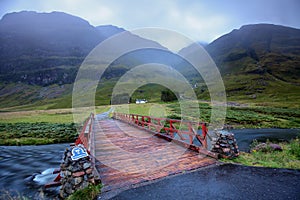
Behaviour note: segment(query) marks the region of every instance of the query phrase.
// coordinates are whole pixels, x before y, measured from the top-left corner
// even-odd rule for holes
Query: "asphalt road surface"
[[[279,199],[294,199],[300,200],[300,170],[277,169],[256,167],[250,167],[228,164],[215,166],[187,173],[163,179],[149,184],[124,191],[111,198],[117,200],[152,200],[159,199],[163,200],[186,199],[235,199],[270,199],[274,200]]]

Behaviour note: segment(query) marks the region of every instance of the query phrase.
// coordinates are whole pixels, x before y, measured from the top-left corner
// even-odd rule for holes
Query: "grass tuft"
[[[67,198],[67,200],[92,200],[96,198],[99,194],[101,191],[102,184],[94,185],[90,184],[89,186],[83,189],[79,190],[78,190]]]
[[[259,166],[264,167],[279,168],[300,169],[300,146],[299,139],[296,139],[292,140],[288,143],[280,143],[278,144],[282,147],[283,151],[258,151],[254,150],[250,153],[241,152],[239,156],[240,157],[235,158],[232,160],[222,159],[223,162],[236,163],[238,163],[249,166]]]

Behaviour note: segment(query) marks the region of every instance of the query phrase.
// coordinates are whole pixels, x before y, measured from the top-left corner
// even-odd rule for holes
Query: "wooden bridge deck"
[[[209,157],[187,149],[183,147],[155,136],[149,132],[136,127],[131,126],[121,121],[110,119],[104,120],[97,120],[93,123],[94,147],[94,155],[96,159],[96,167],[104,187],[102,190],[104,192],[130,186],[136,184],[161,178],[186,171],[195,169],[214,164],[217,162],[216,159]]]

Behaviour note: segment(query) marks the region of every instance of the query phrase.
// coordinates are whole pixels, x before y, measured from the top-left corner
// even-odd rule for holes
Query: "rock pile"
[[[271,143],[262,143],[255,146],[255,147],[251,149],[251,152],[256,151],[268,152],[277,151],[282,151],[282,147],[280,145]]]
[[[235,138],[233,133],[223,131],[221,132],[217,132],[216,134],[217,138],[214,138],[212,142],[212,152],[219,153],[219,157],[224,158],[233,158],[238,156],[239,154],[238,146]]]
[[[91,158],[89,156],[76,160],[72,160],[72,149],[76,147],[77,146],[71,145],[70,149],[67,148],[64,154],[63,159],[63,160],[60,166],[62,179],[61,180],[62,185],[60,191],[60,197],[64,199],[65,198],[66,198],[77,190],[82,189],[86,187],[90,184],[95,184],[95,179],[91,162]]]

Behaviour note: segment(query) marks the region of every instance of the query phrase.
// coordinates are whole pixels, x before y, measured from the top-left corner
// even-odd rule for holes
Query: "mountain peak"
[[[105,37],[109,37],[116,34],[126,31],[125,29],[115,26],[111,25],[103,25],[95,27],[100,31],[101,35]]]
[[[263,73],[267,72],[273,76],[280,79],[295,83],[298,82],[298,76],[299,72],[298,67],[298,63],[300,52],[300,30],[294,28],[271,24],[252,24],[243,26],[239,29],[231,32],[219,38],[210,44],[206,48],[220,68],[223,73],[233,72],[242,73]]]
[[[18,12],[14,12],[6,14],[3,17],[0,21],[1,25],[16,26],[22,25],[35,26],[43,27],[51,25],[55,23],[55,25],[76,25],[80,26],[85,25],[91,26],[88,21],[85,20],[79,17],[75,16],[62,12],[54,11],[50,13],[46,13],[46,12],[41,13],[34,11],[22,11]]]

